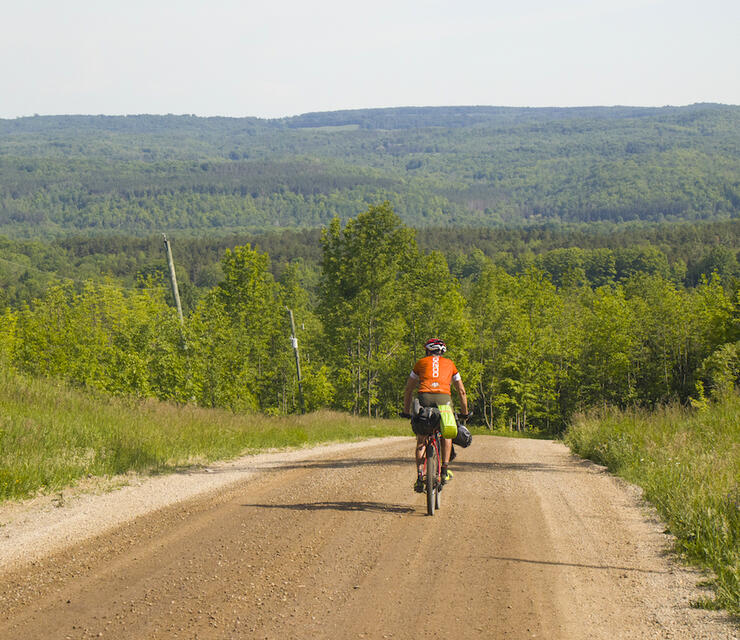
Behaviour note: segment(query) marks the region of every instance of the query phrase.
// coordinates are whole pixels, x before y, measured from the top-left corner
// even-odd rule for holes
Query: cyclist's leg
[[[425,452],[425,440],[424,436],[417,435],[417,441],[415,449],[415,455],[417,470],[417,476],[413,487],[415,492],[419,493],[423,493],[424,489],[423,477]]]
[[[423,470],[425,451],[425,437],[421,435],[417,435],[416,438],[415,456],[418,473],[421,474]]]
[[[442,465],[447,466],[449,462],[452,448],[452,439],[442,439]]]

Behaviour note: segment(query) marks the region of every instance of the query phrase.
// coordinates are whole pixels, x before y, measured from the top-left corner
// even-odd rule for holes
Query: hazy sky
[[[35,114],[120,114],[153,113],[277,117],[307,112],[366,107],[448,105],[557,106],[598,105],[678,105],[700,102],[740,103],[740,0],[432,0],[420,1],[276,0],[117,0],[7,0],[0,15],[0,117],[7,118]]]

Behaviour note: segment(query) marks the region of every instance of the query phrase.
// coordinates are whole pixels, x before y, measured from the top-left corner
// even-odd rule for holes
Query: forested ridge
[[[685,107],[536,109],[473,107],[378,109],[309,114],[276,120],[182,116],[43,116],[0,121],[0,232],[16,236],[53,236],[71,231],[145,233],[163,230],[230,232],[326,225],[335,216],[345,220],[386,199],[405,223],[416,227],[518,225],[603,221],[724,220],[738,217],[740,201],[740,107],[702,104]]]

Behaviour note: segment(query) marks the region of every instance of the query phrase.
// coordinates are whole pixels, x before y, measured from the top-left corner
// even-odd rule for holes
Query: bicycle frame
[[[434,432],[426,437],[424,442],[425,448],[425,454],[423,463],[424,465],[424,475],[427,475],[427,460],[434,457],[427,450],[430,446],[436,451],[437,469],[435,470],[435,475],[438,483],[441,477],[442,451],[441,440],[442,440],[440,431],[436,428]]]
[[[442,488],[441,477],[442,454],[441,437],[441,433],[437,427],[431,434],[426,436],[424,440],[424,455],[423,468],[425,479],[425,487],[427,510],[428,515],[434,516],[435,509],[439,509],[441,504],[440,493]]]

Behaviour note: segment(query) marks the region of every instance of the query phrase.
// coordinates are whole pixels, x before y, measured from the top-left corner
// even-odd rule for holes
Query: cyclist
[[[421,406],[429,407],[444,404],[451,404],[451,386],[453,382],[459,396],[462,412],[468,415],[467,395],[460,375],[454,363],[449,359],[441,356],[447,351],[446,345],[441,339],[431,338],[424,344],[426,356],[417,361],[410,374],[404,390],[404,416],[410,417],[413,392],[418,385],[418,399]],[[417,435],[415,454],[417,466],[417,479],[413,489],[417,492],[424,492],[423,473],[425,436]],[[442,470],[441,483],[445,484],[452,479],[452,474],[448,469],[452,444],[451,439],[442,439]]]

